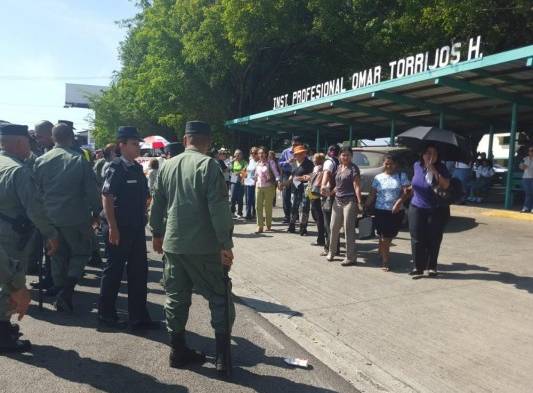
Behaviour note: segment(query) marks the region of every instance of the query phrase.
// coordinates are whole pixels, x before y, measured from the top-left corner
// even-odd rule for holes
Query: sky
[[[118,54],[119,43],[125,36],[126,30],[117,26],[116,21],[132,17],[137,12],[133,1],[124,0],[0,0],[0,119],[19,124],[26,124],[32,129],[35,123],[41,120],[51,120],[54,124],[58,120],[72,120],[78,130],[87,128],[89,124],[88,120],[93,114],[92,110],[73,108],[64,108],[65,100],[65,83],[73,83],[99,85],[109,85],[113,72],[120,69]]]

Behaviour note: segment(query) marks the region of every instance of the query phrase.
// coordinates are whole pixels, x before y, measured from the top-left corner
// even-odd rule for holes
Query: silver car
[[[409,179],[412,179],[413,169],[413,163],[417,160],[417,155],[411,150],[404,147],[378,146],[373,146],[369,147],[359,147],[353,148],[353,156],[352,161],[360,168],[361,174],[361,190],[363,195],[368,195],[371,189],[371,185],[373,180],[376,175],[382,173],[384,169],[384,159],[387,154],[393,155],[396,159],[399,166],[399,170],[406,173]]]

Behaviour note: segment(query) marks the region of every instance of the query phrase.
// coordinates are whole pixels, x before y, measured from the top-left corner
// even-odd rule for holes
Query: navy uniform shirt
[[[141,165],[134,161],[132,162],[128,161],[122,157],[118,157],[111,162],[105,173],[105,179],[101,194],[108,196],[113,196],[114,200],[115,217],[119,228],[130,229],[140,229],[144,230],[146,223],[146,206],[149,195],[148,184]]]

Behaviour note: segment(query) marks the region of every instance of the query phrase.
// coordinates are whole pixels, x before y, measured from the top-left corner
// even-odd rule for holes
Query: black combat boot
[[[57,311],[64,311],[70,313],[74,311],[72,300],[73,295],[75,286],[77,282],[77,280],[73,278],[69,277],[66,281],[64,288],[58,294],[54,305]]]
[[[16,337],[13,334],[13,325],[8,321],[0,321],[0,354],[10,353],[19,352],[17,353],[27,352],[31,350],[31,344],[29,340],[18,340],[18,332]]]
[[[10,322],[8,326],[11,336],[17,339],[23,335],[20,331],[20,328],[18,324]]]
[[[203,364],[206,358],[204,354],[198,351],[188,348],[185,343],[185,332],[178,333],[172,333],[170,337],[171,343],[171,349],[169,359],[169,363],[170,367],[179,369],[183,368],[187,365],[193,363],[198,363]]]
[[[231,370],[227,370],[230,366],[228,363],[228,354],[228,340],[230,339],[226,333],[215,333],[216,341],[216,355],[215,364],[217,372],[220,377],[226,377],[231,375]]]

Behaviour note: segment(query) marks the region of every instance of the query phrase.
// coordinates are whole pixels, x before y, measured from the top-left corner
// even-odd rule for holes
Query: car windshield
[[[354,151],[352,160],[354,164],[355,164],[359,167],[368,168],[380,167],[383,163],[384,155],[383,153],[367,151]]]

